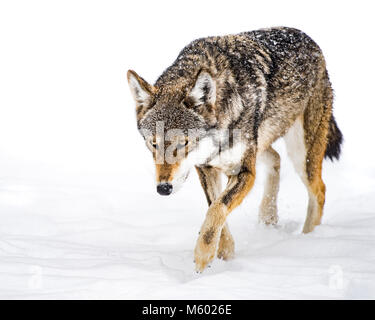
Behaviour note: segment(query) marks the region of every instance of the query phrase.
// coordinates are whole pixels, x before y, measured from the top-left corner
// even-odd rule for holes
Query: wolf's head
[[[191,82],[186,79],[181,79],[176,85],[176,81],[165,83],[159,86],[152,86],[130,69],[127,75],[130,88],[136,104],[136,111],[138,128],[145,140],[147,146],[153,155],[156,168],[156,174],[157,192],[162,195],[168,195],[177,190],[186,179],[191,168],[196,164],[204,162],[211,154],[214,146],[212,140],[207,138],[207,131],[216,124],[215,106],[216,98],[216,83],[209,72],[201,70]]]

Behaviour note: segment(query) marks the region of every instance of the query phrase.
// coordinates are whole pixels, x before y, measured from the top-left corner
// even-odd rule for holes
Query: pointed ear
[[[155,88],[151,85],[149,84],[134,71],[132,70],[128,70],[127,75],[127,77],[130,89],[137,106],[143,105],[144,107],[149,102],[155,92]]]
[[[198,76],[196,80],[195,84],[189,95],[189,97],[193,102],[195,106],[202,104],[208,103],[212,105],[216,102],[216,82],[209,73],[205,71],[201,71]]]

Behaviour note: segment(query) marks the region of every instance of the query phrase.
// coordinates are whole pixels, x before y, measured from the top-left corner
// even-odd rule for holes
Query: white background
[[[375,298],[375,236],[374,92],[374,9],[371,1],[189,1],[0,1],[0,296],[7,298],[264,298]],[[257,209],[262,191],[262,171],[251,195],[229,218],[237,246],[237,258],[231,262],[215,261],[211,269],[199,277],[193,273],[192,253],[197,234],[206,209],[205,198],[194,173],[179,194],[166,199],[156,196],[151,157],[136,129],[134,105],[127,86],[126,71],[131,68],[152,83],[191,40],[200,37],[233,33],[280,25],[299,28],[311,36],[323,50],[335,92],[335,116],[345,138],[342,160],[338,163],[324,165],[327,194],[326,212],[322,225],[312,235],[300,236],[307,203],[305,191],[286,158],[283,143],[275,144],[283,158],[279,208],[281,220],[279,228],[265,228],[257,224]]]

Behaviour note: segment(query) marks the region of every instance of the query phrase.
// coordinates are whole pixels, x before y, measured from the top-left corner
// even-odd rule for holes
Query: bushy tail
[[[338,160],[340,156],[341,150],[341,145],[343,141],[343,136],[339,128],[338,127],[334,117],[332,113],[332,115],[329,124],[329,130],[327,138],[328,140],[327,147],[325,153],[325,158],[328,158],[333,161],[335,157]]]

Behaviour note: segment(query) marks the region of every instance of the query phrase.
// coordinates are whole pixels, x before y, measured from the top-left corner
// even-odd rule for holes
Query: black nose
[[[173,187],[171,184],[167,183],[162,183],[158,185],[157,186],[157,192],[161,195],[170,195],[172,193]]]

